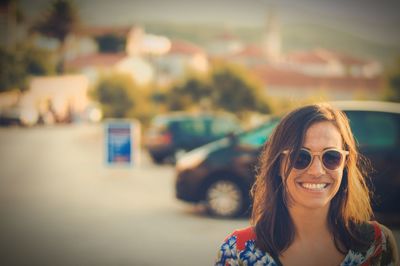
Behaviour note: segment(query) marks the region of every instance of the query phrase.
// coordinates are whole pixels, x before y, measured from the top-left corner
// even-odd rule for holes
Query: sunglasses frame
[[[299,152],[303,150],[310,154],[311,158],[310,162],[309,163],[305,168],[301,169],[296,168],[293,163],[293,168],[300,171],[305,171],[312,165],[315,156],[319,157],[319,159],[324,169],[328,171],[333,171],[337,170],[346,160],[346,157],[349,153],[349,151],[334,148],[330,148],[319,152],[314,152],[304,148],[301,148]],[[342,156],[342,162],[334,169],[330,169],[326,167],[322,158],[325,153],[330,151],[334,151],[339,152]],[[290,151],[288,150],[284,150],[282,153],[286,155],[290,154]]]

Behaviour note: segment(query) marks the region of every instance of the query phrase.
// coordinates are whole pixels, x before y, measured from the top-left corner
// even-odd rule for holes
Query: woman
[[[363,176],[363,170],[360,165],[360,157],[346,115],[327,104],[315,104],[296,109],[283,118],[264,147],[260,160],[259,172],[252,190],[254,201],[250,227],[235,231],[226,238],[219,251],[216,265],[370,265],[399,265],[398,253],[392,232],[380,223],[369,221],[372,214],[369,191]]]

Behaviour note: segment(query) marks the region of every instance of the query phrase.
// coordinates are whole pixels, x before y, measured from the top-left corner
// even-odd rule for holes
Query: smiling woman
[[[372,213],[370,202],[370,193],[359,164],[359,155],[346,115],[327,104],[315,104],[296,109],[283,118],[264,147],[259,164],[259,171],[252,191],[254,200],[252,215],[252,226],[234,232],[228,236],[219,251],[216,265],[270,265],[398,265],[399,261],[396,246],[392,232],[384,226],[375,221],[371,221]]]
[[[299,151],[297,158],[292,162],[293,168],[288,174],[283,174],[288,169],[290,157],[287,155],[283,157],[282,170],[281,176],[287,177],[283,181],[287,191],[289,211],[293,212],[298,211],[303,212],[302,208],[308,209],[319,208],[323,208],[326,214],[329,207],[329,203],[338,191],[342,180],[342,175],[344,168],[344,155],[349,152],[340,150],[343,147],[341,135],[337,128],[330,121],[314,123],[306,132],[303,148]],[[312,159],[318,155],[319,159]],[[336,155],[327,155],[331,153]]]

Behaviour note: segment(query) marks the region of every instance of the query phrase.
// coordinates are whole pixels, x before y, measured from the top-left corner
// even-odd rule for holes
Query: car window
[[[399,129],[394,115],[389,113],[375,112],[349,111],[348,110],[347,115],[350,120],[350,124],[353,132],[355,136],[357,142],[360,147],[367,148],[388,148],[393,147],[397,144],[397,140],[399,136]]]
[[[168,120],[161,118],[156,118],[155,120],[154,118],[149,129],[149,132],[152,133],[158,133],[165,132],[167,130],[168,124]]]
[[[213,136],[221,136],[225,135],[230,132],[232,132],[238,129],[239,127],[238,122],[228,117],[215,117],[211,122],[211,124],[210,131]]]
[[[256,148],[261,147],[269,136],[270,136],[276,125],[278,124],[279,120],[274,120],[260,127],[240,135],[239,140],[239,144]]]
[[[188,120],[184,120],[179,123],[180,132],[182,135],[199,136],[204,136],[206,133],[206,126],[203,119],[192,119]]]

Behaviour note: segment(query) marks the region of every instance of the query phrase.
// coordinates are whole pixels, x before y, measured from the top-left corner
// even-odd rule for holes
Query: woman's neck
[[[293,241],[290,245],[284,252],[280,254],[279,259],[282,265],[328,265],[328,260],[330,265],[339,265],[344,260],[345,255],[337,249],[332,233],[330,232],[327,220],[328,208],[318,209],[310,209],[295,207],[291,207],[289,211],[295,227],[295,237]]]
[[[313,239],[318,238],[324,237],[328,234],[330,234],[327,220],[329,208],[313,209],[312,210],[308,209],[292,207],[293,208],[289,208],[289,212],[294,224],[296,233],[295,237],[299,240]]]

